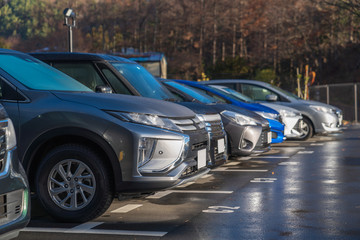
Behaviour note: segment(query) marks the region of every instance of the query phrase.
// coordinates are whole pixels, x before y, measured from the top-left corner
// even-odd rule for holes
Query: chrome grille
[[[21,216],[23,208],[23,190],[18,190],[13,192],[12,192],[1,195],[0,196],[0,225],[2,225],[15,220],[16,219]]]
[[[221,120],[221,118],[219,114],[214,114],[210,115],[203,115],[205,122],[206,129],[210,136],[210,138],[224,136],[224,129],[223,124]]]
[[[0,129],[0,174],[4,171],[5,165],[5,161],[6,145],[6,134],[4,130],[2,129]]]
[[[263,130],[256,145],[256,147],[261,147],[259,146],[263,147],[267,146],[269,144],[268,141],[268,134],[270,130],[269,129],[267,130]]]
[[[204,128],[204,127],[201,122],[196,116],[195,118],[189,119],[172,119],[173,122],[183,131],[193,131]]]

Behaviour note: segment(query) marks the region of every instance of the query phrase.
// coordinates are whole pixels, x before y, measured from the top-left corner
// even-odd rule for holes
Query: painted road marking
[[[211,170],[217,172],[223,171],[234,172],[268,172],[268,170],[264,169],[235,169],[221,168],[222,167]]]
[[[288,165],[292,166],[299,165],[299,162],[282,162],[277,165]]]
[[[81,231],[85,232],[90,229],[102,224],[104,223],[102,222],[89,222],[82,224],[70,229],[72,231]]]
[[[231,194],[234,192],[232,191],[210,191],[192,190],[166,190],[168,191],[164,191],[158,192],[153,195],[146,197],[146,199],[159,199],[168,195],[172,193],[191,193],[208,194]]]
[[[312,154],[315,152],[313,151],[300,151],[296,154]]]
[[[271,183],[277,180],[277,178],[255,178],[249,182],[256,183]]]
[[[53,233],[62,233],[83,234],[93,234],[114,235],[120,235],[141,236],[162,237],[167,234],[167,232],[153,231],[141,231],[119,230],[111,230],[93,229],[85,230],[87,231],[81,230],[72,229],[56,228],[44,228],[28,227],[20,231],[23,232],[32,232]]]
[[[128,204],[126,205],[110,212],[114,213],[126,213],[142,206],[144,205],[141,204]]]
[[[323,143],[312,143],[309,145],[314,146],[323,146],[325,144]]]
[[[202,211],[202,212],[209,213],[233,213],[235,209],[236,210],[240,209],[240,207],[238,206],[233,207],[223,206],[209,206],[208,209]]]
[[[274,156],[258,156],[253,158],[256,159],[267,159],[272,158],[283,159],[287,159],[291,157],[289,156],[278,156],[272,155]]]
[[[237,165],[240,163],[238,162],[230,162],[223,165],[226,166],[232,166]]]
[[[212,176],[212,174],[207,174],[203,176],[200,178],[205,179]]]

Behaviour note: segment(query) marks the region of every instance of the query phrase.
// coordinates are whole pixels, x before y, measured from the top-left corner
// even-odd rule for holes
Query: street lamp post
[[[64,25],[68,27],[68,30],[69,52],[73,52],[73,41],[72,32],[72,28],[75,27],[76,21],[76,15],[74,11],[70,8],[65,8],[63,12],[64,16]]]

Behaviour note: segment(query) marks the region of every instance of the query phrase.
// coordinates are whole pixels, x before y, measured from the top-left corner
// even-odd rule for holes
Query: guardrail
[[[311,86],[309,89],[311,90],[309,92],[310,100],[318,101],[339,107],[343,112],[344,116],[344,120],[352,122],[358,123],[359,115],[358,107],[359,105],[359,99],[358,97],[360,93],[359,90],[360,90],[359,83],[345,83],[343,84],[334,84]]]

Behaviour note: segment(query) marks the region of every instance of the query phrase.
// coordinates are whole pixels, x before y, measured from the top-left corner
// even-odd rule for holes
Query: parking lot
[[[20,234],[19,239],[160,239],[307,239],[360,239],[360,160],[359,154],[360,138],[360,126],[353,125],[344,128],[343,133],[326,136],[316,136],[305,142],[289,141],[271,146],[272,150],[266,154],[229,160],[227,164],[215,169],[197,181],[172,189],[158,192],[153,195],[133,199],[115,200],[107,212],[97,219],[83,224],[57,223],[45,214],[33,200],[32,219],[29,225]]]

